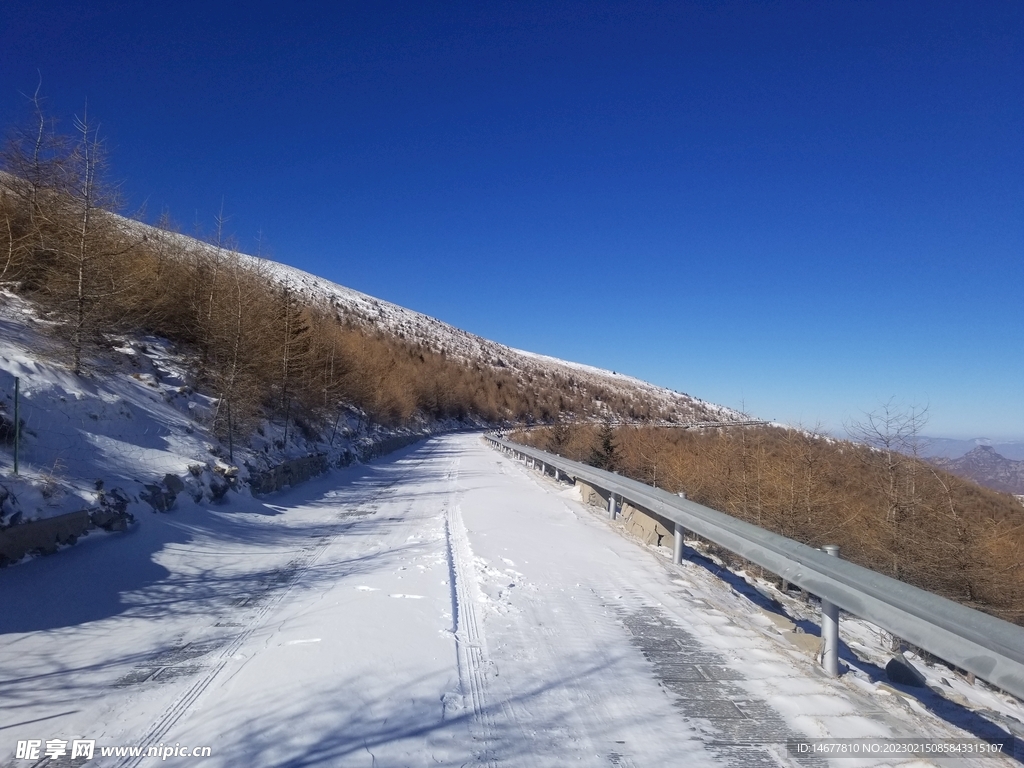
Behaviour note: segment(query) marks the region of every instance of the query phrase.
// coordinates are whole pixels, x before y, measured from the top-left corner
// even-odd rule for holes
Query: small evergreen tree
[[[560,411],[556,416],[553,424],[549,433],[548,450],[557,455],[561,455],[571,436],[569,428]]]
[[[588,463],[596,468],[608,471],[617,471],[619,460],[617,452],[617,447],[614,441],[614,431],[610,422],[606,421],[602,426],[598,436],[598,445],[593,448],[589,458]]]

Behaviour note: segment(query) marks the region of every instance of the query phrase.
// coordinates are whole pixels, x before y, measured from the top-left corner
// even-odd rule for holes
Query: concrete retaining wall
[[[617,520],[630,534],[649,544],[671,547],[674,545],[674,523],[649,510],[620,502]],[[609,494],[604,490],[595,488],[584,482],[576,479],[576,485],[580,490],[582,500],[586,503],[607,509]]]

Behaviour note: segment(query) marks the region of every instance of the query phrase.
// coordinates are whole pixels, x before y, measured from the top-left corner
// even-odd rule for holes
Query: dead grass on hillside
[[[895,463],[884,452],[849,442],[823,438],[797,430],[769,427],[691,430],[640,427],[615,430],[614,467],[624,475],[675,492],[684,491],[690,499],[814,547],[837,543],[844,558],[874,570],[1017,623],[1024,623],[1024,515],[1017,500],[953,476],[905,454]],[[600,452],[600,429],[592,425],[559,426],[518,433],[515,439],[575,460],[593,463],[594,451]]]
[[[454,359],[419,342],[399,338],[335,306],[317,304],[270,277],[257,263],[241,258],[218,222],[210,245],[175,235],[168,219],[161,221],[162,230],[147,229],[112,214],[120,210],[116,189],[104,183],[105,150],[92,123],[78,118],[70,136],[57,132],[36,101],[35,117],[27,126],[14,130],[0,156],[0,193],[0,282],[33,301],[51,321],[73,372],[87,374],[89,353],[114,333],[142,333],[165,337],[194,353],[193,383],[218,399],[213,428],[225,432],[229,411],[237,429],[244,431],[262,417],[300,421],[314,430],[327,428],[342,410],[355,408],[374,421],[388,425],[408,424],[418,419],[472,418],[486,423],[551,421],[561,414],[613,414],[628,418],[658,418],[666,415],[570,375],[521,373],[476,361]]]

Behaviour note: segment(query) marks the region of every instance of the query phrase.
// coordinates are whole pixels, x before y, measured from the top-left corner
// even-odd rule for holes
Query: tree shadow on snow
[[[438,680],[426,676],[405,681],[393,681],[382,691],[379,680],[343,679],[308,696],[299,712],[283,709],[261,712],[246,704],[213,712],[204,727],[225,735],[214,747],[219,764],[295,768],[356,765],[374,766],[499,764],[504,765],[563,765],[567,760],[590,759],[596,764],[616,764],[616,744],[607,733],[581,733],[575,705],[557,693],[561,689],[607,671],[615,662],[583,666],[569,679],[528,682],[512,695],[485,694],[485,706],[478,712],[466,709],[456,681],[450,681],[451,689],[439,695]],[[639,716],[619,712],[615,718],[615,729],[626,729],[640,724]],[[594,754],[579,753],[578,736],[589,737]]]
[[[336,470],[305,485],[260,500],[233,496],[222,506],[199,506],[186,499],[168,514],[141,512],[138,523],[125,533],[92,532],[73,547],[62,548],[56,555],[36,558],[0,570],[0,636],[79,626],[121,615],[157,618],[174,612],[193,613],[218,610],[236,600],[264,592],[266,584],[280,584],[311,551],[333,536],[375,540],[402,523],[401,515],[383,519],[376,513],[378,500],[392,502],[405,494],[412,500],[417,494],[402,491],[401,481],[418,472],[419,460],[408,457],[425,448],[412,446],[372,465]],[[299,588],[311,588],[330,579],[383,567],[402,552],[400,548],[328,565],[317,564],[304,570]],[[298,506],[309,508],[316,514],[281,523],[285,509]],[[255,555],[264,568],[253,568],[245,561]]]

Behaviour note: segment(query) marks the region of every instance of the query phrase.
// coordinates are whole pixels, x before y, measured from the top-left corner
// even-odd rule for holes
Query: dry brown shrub
[[[839,544],[843,558],[1015,622],[1024,623],[1024,511],[1015,499],[953,476],[912,457],[905,457],[903,481],[908,481],[894,517],[890,486],[892,458],[861,445],[819,437],[803,431],[768,427],[691,430],[642,427],[619,429],[616,436],[623,474],[666,489],[672,492],[684,491],[693,500],[812,546]],[[563,440],[563,456],[585,462],[597,439],[595,426],[575,427],[573,440]],[[517,440],[547,450],[554,439],[552,428],[517,433]]]

